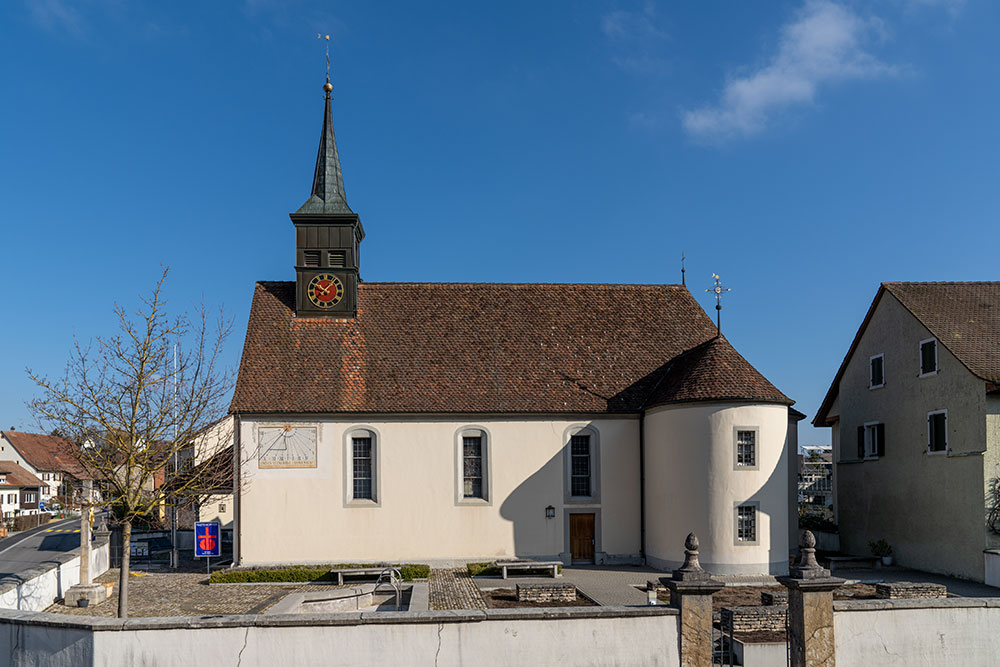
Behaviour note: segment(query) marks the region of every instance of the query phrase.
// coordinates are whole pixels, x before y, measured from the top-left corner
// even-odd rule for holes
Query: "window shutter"
[[[877,434],[877,455],[880,457],[885,456],[885,433],[884,424],[879,423],[876,428]]]
[[[864,459],[865,455],[865,439],[864,426],[859,426],[857,429],[857,433],[858,437],[857,442],[857,459]]]

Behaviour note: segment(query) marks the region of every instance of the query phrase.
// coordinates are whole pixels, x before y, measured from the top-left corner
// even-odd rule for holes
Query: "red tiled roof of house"
[[[0,483],[0,488],[37,487],[44,483],[27,470],[15,462],[8,460],[0,460],[0,474],[6,479]]]
[[[987,382],[986,391],[995,391],[1000,381],[1000,282],[884,282],[880,286],[823,401],[812,422],[816,426],[828,426],[833,423],[828,414],[839,391],[839,384],[850,360],[884,294],[890,293],[919,321],[972,373]]]
[[[716,336],[679,356],[670,364],[660,384],[653,392],[647,404],[648,407],[672,403],[725,400],[782,403],[790,405],[791,401],[741,356],[723,336]]]
[[[357,318],[295,318],[293,282],[257,283],[231,411],[249,413],[286,412],[305,413],[618,413],[639,411],[674,357],[716,336],[714,324],[683,285],[365,283],[360,286]],[[725,374],[707,374],[699,396],[732,392],[715,384],[732,380]]]
[[[28,464],[40,471],[54,471],[67,473],[79,479],[89,478],[84,468],[74,456],[72,452],[76,448],[73,443],[62,437],[40,434],[10,431],[2,431],[3,435],[15,448]]]
[[[885,282],[883,287],[894,296],[964,365],[975,375],[988,382],[1000,383],[1000,282]]]

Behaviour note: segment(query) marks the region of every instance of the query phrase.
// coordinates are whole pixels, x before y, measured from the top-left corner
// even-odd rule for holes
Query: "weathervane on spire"
[[[330,64],[329,47],[330,35],[328,34],[324,35],[318,32],[317,37],[319,39],[324,39],[326,42],[326,82],[323,86],[328,98],[332,90],[332,85],[330,81]]]
[[[731,291],[730,289],[722,286],[720,277],[717,274],[713,273],[713,277],[715,281],[715,285],[705,291],[707,292],[714,293],[716,299],[717,321],[717,335],[721,335],[721,300],[723,293]]]

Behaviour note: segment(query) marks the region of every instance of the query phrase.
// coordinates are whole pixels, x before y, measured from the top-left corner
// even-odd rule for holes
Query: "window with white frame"
[[[931,452],[945,452],[948,448],[947,425],[947,410],[939,410],[928,413],[928,450]]]
[[[757,542],[757,509],[755,505],[741,505],[737,507],[737,532],[736,536],[737,542]]]
[[[933,338],[920,341],[920,375],[923,376],[935,374],[938,370],[938,358],[937,341]]]
[[[736,466],[750,468],[757,467],[757,459],[756,444],[757,434],[756,430],[744,429],[737,429],[736,434]]]
[[[363,499],[370,500],[374,499],[373,457],[374,459],[373,438],[369,435],[361,436],[356,434],[352,439],[353,499],[358,500]]]
[[[29,503],[34,502],[35,500],[35,495],[37,494],[30,492],[25,492],[24,497],[24,502]]]
[[[885,383],[884,368],[884,354],[880,354],[870,357],[870,381],[869,388],[872,389],[883,387]]]
[[[7,500],[8,504],[15,504],[17,501],[17,495],[13,493],[9,494],[7,494]]]
[[[483,458],[483,436],[479,435],[466,435],[462,436],[463,460],[463,498],[473,498],[484,499],[483,473],[484,469]]]
[[[571,496],[591,496],[591,453],[590,449],[591,439],[589,434],[579,434],[571,436]]]
[[[861,432],[859,436],[861,440],[862,447],[860,447],[859,458],[877,458],[885,455],[885,433],[884,424],[879,422],[869,422],[859,429]]]

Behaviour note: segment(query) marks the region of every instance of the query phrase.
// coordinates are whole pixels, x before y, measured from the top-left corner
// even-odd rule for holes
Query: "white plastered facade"
[[[771,404],[707,403],[671,406],[650,410],[645,419],[647,545],[647,561],[656,567],[671,569],[680,566],[684,559],[683,545],[687,533],[694,532],[700,540],[700,562],[705,569],[717,574],[782,574],[788,571],[788,412],[787,406]],[[741,430],[757,431],[757,466],[736,466],[736,432]],[[742,505],[756,506],[756,540],[742,541],[737,537],[736,508]]]
[[[242,416],[240,420],[241,487],[237,516],[238,561],[242,565],[376,561],[414,562],[475,561],[517,556],[570,562],[569,521],[574,512],[595,515],[594,559],[597,564],[641,563],[640,420],[637,415],[554,418],[550,416],[399,417],[375,419]],[[646,416],[647,553],[655,564],[680,563],[685,535],[693,529],[702,540],[703,561],[721,573],[787,570],[786,406],[782,405],[693,405],[656,410]],[[257,428],[274,424],[318,427],[315,468],[260,468],[256,456]],[[484,434],[485,500],[463,499],[461,489],[460,435],[474,430]],[[374,436],[374,497],[370,502],[351,499],[351,436],[360,430]],[[592,493],[588,498],[570,495],[569,446],[572,434],[591,434]],[[760,539],[755,547],[732,545],[735,510],[731,500],[761,502]],[[760,462],[756,471],[734,470],[732,424],[758,427]],[[684,497],[669,491],[674,479],[686,484]],[[677,438],[676,428],[684,428],[689,435]],[[719,433],[729,428],[726,442]]]

